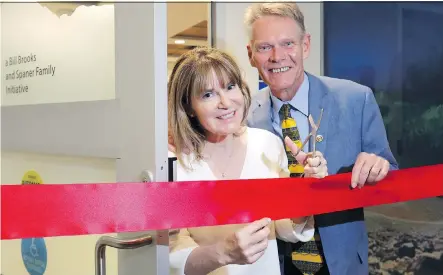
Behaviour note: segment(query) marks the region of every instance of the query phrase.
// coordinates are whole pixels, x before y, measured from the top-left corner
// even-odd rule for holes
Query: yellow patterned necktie
[[[301,139],[299,133],[295,119],[292,118],[290,112],[290,104],[284,104],[280,110],[281,124],[283,139],[287,136],[300,148],[302,145]],[[291,153],[289,147],[285,145],[286,152],[288,159],[288,168],[290,172],[290,177],[299,177],[303,175],[304,171],[304,166],[298,163],[294,156]]]
[[[293,246],[292,255],[292,260],[296,268],[301,271],[305,275],[312,275],[319,271],[323,264],[323,258],[321,254],[321,245],[319,236],[316,229],[314,237],[309,241],[304,243],[300,242]],[[279,114],[280,114],[283,139],[287,136],[301,149],[302,144],[296,121],[292,117],[290,112],[291,108],[289,104],[284,104],[281,108]],[[291,177],[299,177],[303,175],[304,171],[304,167],[302,164],[298,163],[294,156],[292,156],[290,149],[285,145],[286,152],[288,159],[288,167]]]

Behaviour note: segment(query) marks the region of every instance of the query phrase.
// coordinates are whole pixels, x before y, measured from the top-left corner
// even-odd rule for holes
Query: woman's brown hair
[[[191,101],[192,97],[200,95],[207,87],[213,77],[213,71],[220,79],[224,87],[229,83],[237,85],[243,94],[245,106],[242,123],[245,123],[251,101],[250,89],[242,77],[241,71],[233,58],[227,53],[217,49],[206,47],[198,47],[183,54],[177,61],[171,73],[168,85],[168,127],[171,140],[175,147],[175,153],[181,164],[187,167],[182,158],[182,153],[189,151],[189,152],[194,153],[197,159],[201,159],[203,146],[206,139],[204,130],[200,125],[196,117],[191,116],[192,112]]]

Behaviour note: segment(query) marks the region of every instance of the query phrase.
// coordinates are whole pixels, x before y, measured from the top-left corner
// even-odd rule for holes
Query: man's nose
[[[285,54],[283,50],[279,47],[273,47],[270,58],[272,63],[277,63],[285,59]]]

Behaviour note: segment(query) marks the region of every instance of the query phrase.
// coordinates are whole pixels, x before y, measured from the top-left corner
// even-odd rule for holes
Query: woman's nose
[[[223,91],[219,93],[220,95],[219,109],[220,108],[226,108],[226,109],[230,107],[232,103],[232,100],[228,97],[230,96],[226,95],[224,91]]]

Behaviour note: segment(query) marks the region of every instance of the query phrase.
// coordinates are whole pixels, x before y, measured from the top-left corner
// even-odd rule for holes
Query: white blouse
[[[288,161],[282,140],[274,134],[265,130],[254,128],[247,128],[247,148],[244,166],[239,179],[277,178],[282,177],[289,177]],[[293,226],[289,219],[276,220],[269,225],[271,230],[268,246],[262,257],[253,264],[245,265],[227,265],[212,271],[209,275],[280,275],[280,270],[276,238],[289,242],[308,241],[314,236],[314,226],[313,217],[309,217],[305,223]],[[234,225],[213,226],[181,229],[177,235],[171,236],[170,241],[170,275],[185,275],[184,270],[187,259],[193,249],[201,245],[210,245],[233,233],[245,225],[238,224]],[[217,180],[206,162],[202,161],[198,162],[192,161],[193,155],[185,156],[185,160],[192,162],[192,171],[186,170],[177,161],[177,181]]]

